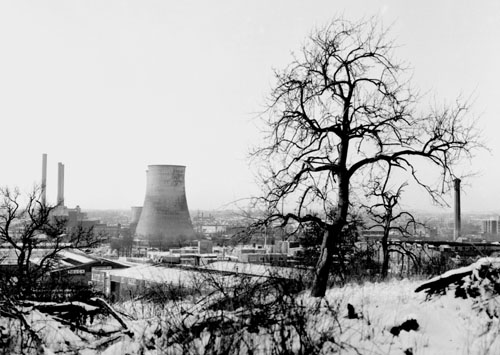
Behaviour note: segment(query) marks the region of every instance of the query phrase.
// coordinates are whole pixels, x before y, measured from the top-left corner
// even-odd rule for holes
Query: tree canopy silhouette
[[[313,296],[324,296],[335,244],[348,222],[349,210],[357,195],[362,196],[373,182],[385,180],[389,171],[398,179],[413,180],[439,202],[448,182],[457,175],[454,169],[463,158],[470,158],[472,153],[480,144],[474,121],[470,117],[468,103],[457,102],[441,108],[421,109],[421,99],[410,89],[408,69],[394,58],[395,45],[388,37],[388,33],[375,18],[355,23],[342,19],[335,19],[328,25],[313,32],[307,39],[300,53],[295,54],[291,64],[283,70],[276,73],[276,83],[270,94],[268,108],[262,116],[267,140],[251,154],[262,164],[259,173],[262,178],[264,193],[262,200],[269,212],[266,223],[278,220],[281,224],[315,222],[324,227],[320,256],[315,269],[315,278],[312,290]],[[420,161],[431,163],[440,178],[429,181],[425,170],[419,170]]]
[[[0,243],[2,247],[0,258],[11,255],[15,264],[11,269],[1,268],[0,273],[0,293],[14,299],[31,298],[37,289],[55,286],[48,283],[47,273],[57,265],[60,258],[58,254],[65,249],[91,248],[101,243],[101,237],[95,234],[92,228],[87,229],[80,226],[71,229],[67,228],[67,219],[56,214],[58,206],[46,205],[41,198],[41,192],[37,189],[23,197],[19,190],[5,187],[0,189]]]

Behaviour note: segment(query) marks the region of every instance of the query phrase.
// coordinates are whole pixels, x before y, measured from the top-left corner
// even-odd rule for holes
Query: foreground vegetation
[[[242,277],[237,283],[223,284],[215,277],[204,280],[214,286],[209,293],[176,293],[172,286],[158,287],[135,299],[110,305],[97,297],[85,302],[51,303],[35,302],[0,303],[0,347],[4,354],[180,354],[438,354],[480,354],[497,353],[500,349],[500,326],[498,302],[498,279],[500,260],[483,259],[469,267],[450,272],[429,282],[405,279],[380,282],[351,283],[328,289],[324,298],[314,298],[297,282],[271,278],[253,279]],[[428,291],[415,293],[417,288]]]

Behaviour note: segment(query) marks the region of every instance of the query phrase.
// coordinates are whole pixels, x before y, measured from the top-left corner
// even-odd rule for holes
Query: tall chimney
[[[42,155],[42,172],[41,191],[41,202],[44,207],[46,204],[46,195],[47,175],[47,154],[45,153],[43,154]]]
[[[186,239],[192,239],[194,236],[194,231],[190,217],[187,202],[185,190],[185,166],[171,165],[149,165],[147,172],[147,182],[145,199],[136,230],[136,237],[152,246],[161,248]]]
[[[455,204],[454,213],[454,241],[456,241],[461,235],[461,212],[460,191],[460,186],[461,180],[457,178],[454,181]]]
[[[60,162],[58,164],[58,185],[57,200],[57,204],[60,206],[64,206],[64,166],[65,165]]]

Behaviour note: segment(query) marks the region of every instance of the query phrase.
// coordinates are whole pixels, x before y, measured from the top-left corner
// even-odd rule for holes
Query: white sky
[[[472,164],[480,174],[464,183],[463,210],[500,211],[499,163],[500,145],[497,138],[500,127],[497,105],[500,101],[500,2],[496,1],[316,1],[202,1],[123,1],[25,1],[0,1],[0,117],[1,123],[0,184],[28,189],[41,180],[41,154],[48,153],[48,199],[55,203],[56,193],[57,161],[65,163],[65,204],[72,207],[78,204],[83,208],[124,208],[142,204],[145,191],[145,171],[149,164],[186,164],[187,199],[190,209],[215,209],[258,192],[247,158],[250,146],[261,138],[254,124],[256,113],[262,110],[273,81],[273,68],[283,68],[311,30],[339,14],[353,20],[378,14],[386,25],[393,24],[392,34],[401,46],[396,55],[414,66],[414,85],[425,92],[431,90],[438,100],[473,94],[475,111],[479,116],[491,153],[481,153]],[[428,199],[416,198],[406,204],[425,209],[430,203]]]

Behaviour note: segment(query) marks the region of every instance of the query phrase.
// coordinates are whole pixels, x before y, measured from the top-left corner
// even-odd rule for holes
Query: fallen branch
[[[480,259],[473,263],[467,266],[448,271],[439,276],[435,277],[424,283],[415,289],[415,292],[419,292],[426,289],[428,294],[437,293],[444,290],[447,287],[453,284],[457,284],[461,282],[463,278],[470,276],[477,280],[481,280],[487,278],[494,278],[499,275],[500,267],[500,258],[490,258],[486,257]]]
[[[63,324],[67,325],[71,327],[90,334],[98,336],[108,336],[121,332],[121,330],[110,331],[108,332],[102,330],[96,330],[98,331],[93,330],[81,325],[76,324],[72,322],[56,316],[52,316],[52,320],[53,319]]]
[[[108,313],[116,319],[125,330],[124,334],[125,334],[131,337],[134,335],[127,324],[121,316],[104,300],[100,298],[96,297],[94,297],[90,300],[108,311]]]
[[[464,277],[469,276],[473,273],[473,270],[468,268],[467,266],[467,270],[457,271],[461,269],[456,270],[452,273],[446,273],[441,276],[432,279],[421,285],[415,289],[415,292],[419,292],[423,290],[427,290],[427,293],[436,293],[444,289],[450,285],[460,280]]]

